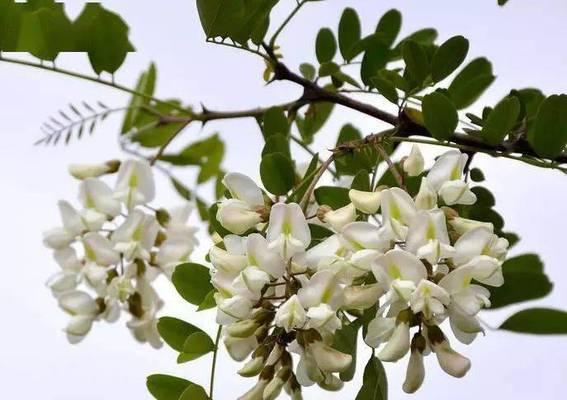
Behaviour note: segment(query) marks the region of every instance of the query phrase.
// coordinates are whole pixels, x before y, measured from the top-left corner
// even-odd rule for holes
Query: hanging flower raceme
[[[313,200],[302,206],[291,201],[272,200],[248,178],[240,174],[228,173],[223,180],[232,197],[219,203],[217,219],[230,233],[208,253],[213,266],[212,282],[216,290],[217,322],[224,326],[224,342],[230,355],[236,360],[246,362],[239,372],[244,377],[258,376],[258,381],[241,399],[275,399],[283,389],[294,398],[301,398],[301,387],[316,384],[325,390],[339,390],[343,384],[338,374],[351,367],[352,355],[337,350],[337,332],[352,324],[366,324],[364,342],[378,350],[377,355],[381,361],[395,362],[410,354],[403,390],[411,394],[419,389],[425,377],[424,356],[435,353],[441,369],[453,376],[462,378],[470,368],[470,361],[452,348],[444,331],[446,322],[459,342],[470,344],[482,330],[477,315],[482,308],[490,305],[490,287],[504,284],[501,268],[509,243],[495,234],[492,224],[459,217],[457,210],[448,206],[459,205],[458,211],[476,202],[476,196],[463,179],[467,156],[455,150],[440,156],[428,172],[424,172],[424,159],[416,146],[403,163],[403,174],[422,180],[420,190],[412,196],[405,188],[379,186],[371,191],[351,190],[349,194],[350,203],[335,209],[320,203],[316,213],[304,211],[313,208]],[[324,225],[328,233],[323,240],[312,237],[313,225]],[[372,317],[353,321],[363,315]]]
[[[121,164],[115,161],[99,165],[73,165],[70,169],[71,175],[80,180],[79,199],[82,209],[77,209],[64,200],[58,203],[63,226],[44,232],[44,244],[53,250],[55,259],[61,268],[47,283],[60,306],[71,318],[65,330],[70,342],[75,343],[80,341],[87,335],[95,321],[117,322],[123,312],[130,315],[127,325],[137,340],[150,343],[155,348],[162,346],[156,326],[157,320],[156,316],[163,304],[151,284],[161,272],[170,277],[174,267],[179,263],[187,261],[197,243],[194,235],[196,230],[186,224],[192,207],[188,204],[170,211],[161,209],[156,211],[147,204],[154,198],[154,181],[150,165],[146,161],[128,160]],[[114,190],[102,180],[103,175],[118,171],[118,179]]]

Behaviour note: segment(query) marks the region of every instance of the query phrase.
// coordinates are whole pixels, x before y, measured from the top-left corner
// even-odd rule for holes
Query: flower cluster
[[[428,172],[424,173],[424,161],[419,148],[415,147],[403,163],[403,174],[421,178],[421,188],[415,198],[399,187],[379,187],[371,192],[349,190],[350,204],[335,210],[320,204],[316,215],[307,215],[298,204],[278,202],[274,204],[250,178],[238,173],[229,173],[223,181],[231,196],[218,205],[217,219],[231,233],[209,251],[210,259],[213,265],[212,282],[216,289],[217,323],[224,325],[224,343],[233,359],[243,361],[250,357],[238,374],[246,377],[259,376],[257,384],[239,399],[276,399],[284,388],[293,399],[301,399],[301,387],[316,384],[327,390],[338,390],[344,385],[337,374],[349,368],[353,357],[335,349],[333,341],[336,331],[353,322],[352,317],[370,314],[363,339],[370,346],[378,349],[377,356],[381,361],[395,362],[410,353],[404,392],[415,392],[422,384],[425,373],[423,357],[431,352],[435,354],[442,369],[452,376],[463,377],[470,368],[470,361],[452,349],[441,325],[446,319],[457,340],[469,345],[482,330],[477,315],[481,308],[489,306],[490,291],[485,287],[503,285],[501,266],[508,247],[508,241],[495,235],[491,224],[459,217],[455,208],[474,204],[477,198],[463,178],[467,155],[453,150],[440,156]],[[333,233],[318,244],[313,240],[309,224],[322,224]]]
[[[132,317],[126,324],[136,339],[142,342],[148,342],[155,348],[162,346],[156,327],[156,314],[163,304],[152,285],[153,280],[161,273],[171,276],[173,268],[179,263],[187,260],[196,244],[195,229],[186,225],[192,208],[188,204],[170,211],[161,209],[156,211],[148,205],[155,197],[154,181],[150,165],[146,161],[128,160],[121,164],[117,161],[98,165],[72,165],[69,169],[71,175],[80,180],[79,197],[82,207],[79,211],[66,201],[59,201],[58,205],[63,226],[44,232],[44,244],[54,250],[54,257],[61,269],[48,280],[48,284],[62,309],[72,316],[65,329],[69,342],[76,343],[83,339],[96,320],[117,321],[122,311],[128,312]],[[118,175],[114,190],[98,177],[117,171]]]

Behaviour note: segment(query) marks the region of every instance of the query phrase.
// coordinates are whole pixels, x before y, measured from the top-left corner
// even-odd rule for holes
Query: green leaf
[[[17,4],[10,0],[0,0],[0,51],[21,51],[18,47],[19,32],[21,28],[22,8],[21,4]]]
[[[440,141],[448,140],[453,134],[458,125],[458,114],[455,106],[449,98],[440,92],[434,92],[425,96],[422,101],[422,109],[425,126],[434,138]]]
[[[311,103],[305,113],[305,118],[296,117],[296,123],[302,138],[306,144],[310,144],[312,141],[315,134],[322,128],[329,118],[334,108],[334,103],[321,102],[319,103]]]
[[[498,0],[498,5],[500,6],[504,6],[509,0]]]
[[[423,46],[417,42],[412,40],[410,40],[405,42],[402,48],[402,55],[406,65],[406,69],[411,77],[416,80],[419,84],[423,83],[429,74],[431,69],[429,60]]]
[[[54,61],[61,51],[72,51],[74,47],[74,43],[72,31],[73,27],[71,22],[65,13],[63,8],[63,4],[52,3],[49,7],[44,6],[33,11],[22,13],[20,21],[18,44],[18,48],[28,52],[42,60]]]
[[[483,172],[478,168],[474,168],[470,170],[470,177],[472,181],[477,182],[483,182],[485,179]]]
[[[170,180],[174,188],[180,196],[186,200],[191,200],[192,198],[192,194],[189,188],[188,188],[182,183],[178,180],[172,177]]]
[[[311,235],[312,240],[310,245],[309,248],[311,248],[323,241],[334,234],[334,232],[320,225],[316,224],[309,224],[309,227]]]
[[[463,109],[473,104],[493,82],[495,78],[492,71],[492,64],[485,58],[478,58],[473,60],[459,72],[450,85],[448,89],[451,98],[458,109]]]
[[[491,309],[495,309],[520,302],[532,300],[544,297],[551,292],[553,285],[543,271],[543,264],[539,257],[535,254],[526,254],[508,259],[504,262],[502,269],[504,280],[504,285],[500,287],[490,287],[491,297],[490,295]]]
[[[384,73],[384,71],[380,71],[377,76],[371,77],[372,86],[376,88],[381,95],[394,104],[398,104],[399,97],[397,92],[396,87],[392,81],[388,79]]]
[[[214,349],[214,344],[212,340],[206,333],[201,331],[190,334],[187,338],[184,343],[181,351],[182,351],[177,360],[178,363],[183,363],[188,361],[192,361],[201,357],[213,351]]]
[[[302,198],[313,180],[315,171],[319,165],[319,155],[317,152],[312,158],[305,173],[300,181],[294,190],[294,194],[291,198],[292,201],[299,202]]]
[[[153,395],[156,400],[177,400],[190,385],[194,383],[184,379],[172,376],[159,374],[147,376],[146,386],[149,392]]]
[[[145,97],[137,95],[133,95],[128,105],[128,109],[124,117],[121,133],[124,134],[130,131],[134,127],[140,112],[140,107],[149,103],[149,99]],[[151,97],[154,93],[157,74],[156,65],[152,62],[148,70],[143,72],[138,79],[135,89],[136,92],[139,92]]]
[[[216,217],[218,209],[218,204],[215,203],[210,207],[208,211],[210,227],[215,232],[220,236],[224,238],[226,235],[231,234],[231,232],[224,228],[217,219]]]
[[[388,400],[388,392],[387,377],[383,366],[379,359],[373,356],[366,365],[363,376],[363,384],[355,399],[356,400]]]
[[[158,320],[157,327],[159,334],[170,347],[179,352],[183,351],[185,342],[189,336],[197,332],[202,332],[202,330],[195,326],[189,323],[179,319],[171,317],[163,317]]]
[[[328,205],[333,209],[337,209],[347,205],[350,203],[350,199],[348,195],[349,190],[346,188],[330,186],[322,186],[315,189],[314,194],[318,204],[321,205]]]
[[[561,154],[567,144],[567,95],[552,95],[543,101],[540,106],[535,122],[532,128],[528,133],[528,140],[536,153],[541,157],[554,158]]]
[[[517,97],[509,96],[504,99],[499,103],[495,107],[488,115],[488,116],[484,122],[481,132],[481,136],[484,141],[493,146],[501,143],[507,135],[511,132],[515,125],[520,113],[520,102]]]
[[[204,300],[207,295],[213,288],[213,287],[210,281],[210,274],[209,269],[202,265],[194,263],[183,263],[176,267],[172,277],[172,281],[177,290],[182,297],[191,304],[199,306]]]
[[[299,70],[303,77],[310,81],[314,80],[316,75],[316,71],[315,67],[311,64],[307,63],[303,63],[299,66]]]
[[[277,134],[287,135],[290,128],[290,124],[285,114],[283,109],[280,107],[272,107],[265,112],[263,118],[263,133],[266,140],[269,136]]]
[[[376,35],[375,35],[367,40],[366,50],[363,57],[360,74],[361,74],[361,79],[364,84],[368,86],[372,86],[372,77],[376,76],[379,71],[385,68],[390,58],[390,48],[385,42]]]
[[[131,140],[145,147],[151,148],[160,147],[170,139],[183,125],[183,123],[159,124],[160,117],[154,112],[141,108],[136,114],[136,118],[133,122],[133,126]],[[180,115],[178,108],[182,106],[179,100],[171,99],[166,102],[153,105],[152,108],[159,113],[163,115]]]
[[[316,53],[317,59],[320,64],[327,62],[332,61],[335,55],[337,50],[337,46],[335,38],[333,32],[328,28],[322,28],[318,33],[316,40]]]
[[[269,192],[275,195],[284,195],[295,185],[295,169],[291,160],[282,153],[273,153],[262,157],[262,160],[260,166],[260,173],[263,184],[266,189]]]
[[[367,171],[361,170],[355,176],[353,180],[351,185],[351,189],[354,189],[362,191],[371,191],[370,184],[370,180],[369,175]]]
[[[375,150],[371,149],[365,148],[342,155],[335,160],[338,175],[356,175],[359,171],[364,170],[368,173],[371,173],[376,163],[377,157]],[[350,124],[346,124],[341,128],[336,145],[339,146],[344,143],[362,138],[360,131]]]
[[[520,333],[539,334],[545,335],[550,334],[567,334],[567,312],[552,309],[540,308],[534,308],[521,311],[507,319],[498,329],[511,331]]]
[[[268,137],[262,151],[262,157],[266,155],[276,153],[280,153],[287,157],[291,159],[290,145],[289,141],[289,137],[285,136],[281,134],[274,134]]]
[[[202,311],[210,309],[216,307],[216,302],[214,298],[215,290],[211,290],[206,296],[203,301],[199,306],[197,310],[198,311]]]
[[[458,68],[466,58],[469,48],[469,41],[462,36],[456,36],[449,39],[438,48],[433,56],[431,69],[433,81],[436,82],[440,82],[448,76]]]
[[[352,356],[352,362],[348,369],[340,373],[340,378],[344,383],[352,380],[354,376],[356,368],[357,346],[358,333],[361,325],[356,321],[346,325],[346,324],[340,329],[335,332],[333,344],[333,348],[339,351]]]
[[[177,400],[209,400],[209,398],[204,388],[198,385],[194,384],[190,384],[181,395]]]
[[[340,72],[340,68],[336,63],[332,62],[328,62],[321,64],[319,70],[319,76],[322,77],[330,76]]]
[[[388,47],[391,47],[398,35],[401,29],[402,20],[402,16],[400,12],[395,9],[391,9],[384,14],[379,21],[376,28],[375,32],[383,41]]]
[[[212,38],[219,37],[224,38],[228,37],[244,46],[251,39],[255,44],[259,45],[264,37],[269,24],[269,15],[273,7],[277,4],[277,0],[233,0],[229,1],[221,0],[197,0],[197,7],[202,27],[207,37]]]
[[[361,39],[361,30],[360,21],[357,12],[351,8],[346,8],[343,12],[339,23],[338,34],[339,49],[344,59],[348,62],[356,55],[353,50],[355,46]]]
[[[433,44],[438,37],[438,33],[435,29],[431,28],[426,28],[417,31],[411,34],[405,38],[398,43],[393,50],[392,55],[393,59],[397,59],[401,58],[402,54],[402,48],[406,41],[413,41],[418,43],[424,46],[429,46]]]
[[[73,25],[74,34],[77,48],[88,53],[89,59],[94,70],[98,74],[104,72],[113,73],[117,71],[123,63],[127,55],[133,48],[128,38],[129,27],[120,16],[103,8],[101,4],[97,3],[87,3],[79,16],[75,21]]]

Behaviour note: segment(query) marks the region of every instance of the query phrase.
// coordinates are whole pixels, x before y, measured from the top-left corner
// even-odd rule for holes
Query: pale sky
[[[41,232],[59,223],[56,205],[58,199],[76,200],[77,184],[65,172],[70,162],[93,162],[121,157],[116,141],[121,117],[112,117],[91,136],[68,147],[38,148],[31,145],[39,136],[39,126],[49,115],[71,102],[104,100],[110,106],[126,105],[128,95],[98,85],[32,69],[0,63],[0,179],[3,194],[0,199],[4,227],[0,237],[3,273],[0,282],[0,305],[2,312],[0,370],[3,397],[16,399],[81,400],[150,399],[143,382],[150,373],[170,373],[207,385],[211,356],[178,367],[174,352],[166,347],[158,352],[135,342],[121,321],[112,326],[97,323],[85,341],[77,346],[68,345],[62,330],[67,319],[43,284],[58,269],[48,250],[41,246]],[[336,28],[342,8],[349,6],[358,9],[366,33],[373,29],[379,16],[394,6],[402,11],[404,18],[403,35],[428,25],[438,28],[442,40],[459,33],[471,40],[470,56],[486,56],[492,61],[498,80],[480,102],[492,105],[512,88],[539,87],[547,94],[567,92],[565,38],[567,34],[567,3],[562,0],[511,0],[507,8],[496,7],[496,0],[458,1],[443,0],[413,1],[330,0],[307,5],[282,38],[282,47],[291,68],[305,61],[314,62],[314,38],[321,25]],[[129,23],[137,53],[130,55],[116,80],[132,86],[139,72],[153,60],[157,62],[159,74],[157,95],[164,98],[177,97],[192,105],[202,102],[213,109],[240,109],[292,100],[301,92],[291,84],[279,83],[265,87],[261,79],[262,61],[251,55],[226,48],[205,44],[193,1],[141,1],[104,1],[105,6],[118,11]],[[541,398],[550,400],[563,398],[567,367],[567,338],[527,336],[488,331],[486,336],[478,338],[471,346],[455,345],[472,360],[472,371],[461,381],[443,374],[433,357],[427,360],[427,380],[415,399]],[[566,177],[559,173],[483,156],[475,159],[475,165],[484,168],[488,186],[497,197],[497,208],[506,219],[508,229],[517,232],[523,239],[512,253],[538,252],[556,288],[547,299],[500,311],[482,313],[482,318],[495,327],[518,308],[538,305],[567,309],[567,275],[563,253],[567,197]],[[227,143],[227,156],[223,167],[258,177],[257,162],[261,149],[261,137],[253,121],[233,121],[211,124],[202,131],[192,127],[174,145],[179,146],[218,130]],[[231,400],[254,384],[254,379],[244,379],[235,374],[238,367],[222,349],[217,374],[216,400]],[[163,314],[184,318],[213,334],[213,312],[195,314],[193,307],[183,302],[168,282],[162,280],[158,287],[167,304]],[[380,128],[375,121],[339,107],[314,145],[321,150],[334,143],[339,127],[348,120],[368,134]],[[390,380],[390,399],[409,399],[401,390],[407,362],[385,365]],[[308,389],[304,398],[354,399],[363,373],[360,367],[356,379],[337,394]],[[91,71],[84,55],[64,55],[57,64],[76,71]],[[179,201],[162,178],[155,204],[172,205]],[[278,22],[295,1],[281,0],[272,19]],[[359,357],[361,364],[367,361],[371,350],[361,345]],[[203,244],[195,256],[198,263],[209,246],[203,235]],[[75,14],[84,2],[70,0],[68,8]],[[304,153],[297,151],[297,160],[307,159]],[[439,154],[443,149],[435,149],[427,155]],[[180,173],[191,180],[192,172]]]

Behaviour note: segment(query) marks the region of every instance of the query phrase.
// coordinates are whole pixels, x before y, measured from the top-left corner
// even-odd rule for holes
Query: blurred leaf
[[[462,36],[456,36],[449,39],[438,48],[435,53],[432,60],[432,77],[434,82],[440,82],[448,76],[458,68],[466,58],[469,48],[469,41]]]
[[[128,105],[128,109],[124,117],[121,133],[124,134],[130,131],[135,125],[137,119],[140,112],[140,108],[142,105],[149,104],[149,100],[143,96],[133,95]],[[156,67],[154,63],[151,63],[149,69],[141,74],[136,85],[135,90],[137,92],[143,93],[148,96],[153,96],[155,88],[157,73]]]
[[[542,157],[554,158],[561,154],[567,144],[567,95],[552,95],[543,101],[540,106],[535,122],[532,128],[528,133],[528,139],[535,152]]]
[[[73,27],[76,45],[81,51],[87,51],[92,66],[95,72],[99,74],[105,71],[111,73],[115,73],[123,63],[129,51],[133,51],[133,48],[128,38],[129,27],[120,16],[104,8],[98,3],[87,3],[79,16],[74,22]]]
[[[532,300],[544,297],[551,292],[553,285],[545,274],[543,268],[543,264],[537,254],[526,254],[507,259],[502,266],[502,270],[504,278],[504,285],[500,287],[490,287],[491,297],[490,295],[491,309],[495,309],[520,302]]]
[[[367,171],[361,170],[355,176],[353,180],[351,185],[351,189],[354,189],[367,192],[371,191],[369,174]]]
[[[423,46],[414,40],[410,40],[405,42],[402,48],[402,55],[406,65],[406,69],[411,77],[414,79],[420,84],[426,79],[429,74],[431,69],[429,60]]]
[[[329,118],[334,108],[334,103],[321,102],[319,103],[311,103],[305,113],[305,118],[296,117],[296,123],[302,138],[306,144],[310,144],[312,141],[315,134],[322,128]]]
[[[387,78],[383,70],[375,76],[371,78],[371,82],[373,87],[377,89],[379,93],[392,103],[397,105],[399,98],[396,87],[392,81]]]
[[[359,171],[364,170],[371,173],[376,163],[377,156],[375,150],[368,148],[352,150],[351,152],[343,154],[335,160],[338,175],[356,175]],[[350,124],[347,124],[342,127],[337,140],[336,146],[355,140],[360,140],[362,137],[360,131]]]
[[[425,96],[422,101],[422,109],[425,126],[434,138],[440,141],[448,140],[454,133],[458,125],[458,114],[455,106],[449,98],[440,92],[434,92]]]
[[[269,154],[275,153],[279,153],[283,154],[287,158],[291,159],[290,145],[289,141],[289,137],[285,136],[281,134],[274,134],[268,137],[262,151],[262,157]]]
[[[375,33],[382,39],[384,43],[387,47],[391,47],[398,35],[401,29],[402,20],[402,16],[400,12],[395,9],[391,9],[384,14],[379,21],[376,28]]]
[[[390,48],[384,41],[377,36],[375,36],[367,42],[367,47],[362,60],[361,69],[361,79],[364,84],[368,86],[372,86],[372,78],[381,70],[385,68],[390,58]]]
[[[348,62],[356,55],[353,50],[355,45],[361,40],[361,32],[360,21],[357,12],[351,8],[346,8],[343,12],[339,23],[338,34],[339,49],[343,58]]]
[[[282,153],[274,153],[263,156],[260,166],[260,173],[263,184],[266,189],[269,192],[275,195],[283,195],[293,188],[295,181],[295,169],[291,160]]]
[[[314,66],[308,63],[302,63],[299,68],[300,72],[301,73],[303,77],[310,81],[314,81],[316,74],[316,70]]]
[[[299,202],[301,200],[314,178],[314,173],[320,164],[319,159],[319,155],[317,152],[312,158],[302,178],[294,190],[294,194],[291,201]]]
[[[500,329],[521,333],[538,334],[567,334],[567,312],[552,309],[540,308],[534,308],[521,311],[507,319],[499,328]]]
[[[495,107],[488,115],[488,116],[484,122],[481,134],[482,139],[489,144],[494,146],[501,143],[504,139],[513,129],[520,113],[520,103],[517,97],[508,96],[495,106]]]
[[[182,297],[191,304],[199,306],[204,300],[207,295],[213,288],[213,287],[210,281],[210,270],[202,265],[194,263],[184,263],[177,266],[172,276],[172,281],[177,290]]]
[[[483,172],[478,168],[474,168],[470,170],[470,177],[472,181],[477,182],[483,182],[485,179]]]
[[[383,366],[380,360],[376,357],[372,356],[365,368],[363,376],[363,384],[355,399],[356,400],[388,400],[388,390],[387,377]]]
[[[266,139],[270,136],[276,134],[287,135],[289,131],[290,124],[285,114],[283,109],[280,107],[272,107],[265,112],[263,118],[263,134]]]
[[[153,395],[156,400],[177,400],[189,386],[194,384],[191,382],[184,379],[172,376],[159,374],[147,376],[146,386],[149,392]]]
[[[402,55],[402,47],[406,41],[413,41],[421,44],[427,46],[432,45],[438,37],[438,33],[435,29],[431,28],[426,28],[417,31],[411,34],[402,40],[397,44],[393,50],[392,55],[393,59],[399,59]]]
[[[459,72],[450,85],[448,89],[451,98],[458,109],[463,109],[473,104],[493,82],[495,78],[492,72],[492,65],[486,58],[477,58],[472,61]]]
[[[311,248],[320,243],[326,239],[334,234],[334,232],[328,229],[321,225],[317,224],[309,224],[310,233],[311,235],[312,241],[309,248]]]
[[[215,203],[210,207],[208,212],[209,218],[210,228],[220,236],[224,238],[226,235],[231,234],[231,232],[224,228],[217,219],[216,217],[218,209],[218,204]]]
[[[346,188],[330,186],[322,186],[315,189],[314,193],[316,200],[319,205],[327,205],[336,210],[337,209],[345,206],[350,203],[350,199],[348,195],[349,190]]]
[[[197,310],[198,311],[202,311],[210,309],[216,307],[216,302],[214,298],[215,290],[211,290],[207,295],[203,301],[199,306]]]
[[[320,64],[331,61],[334,57],[336,53],[337,49],[337,44],[333,32],[328,28],[322,28],[318,33],[316,40],[316,53],[317,59]]]

